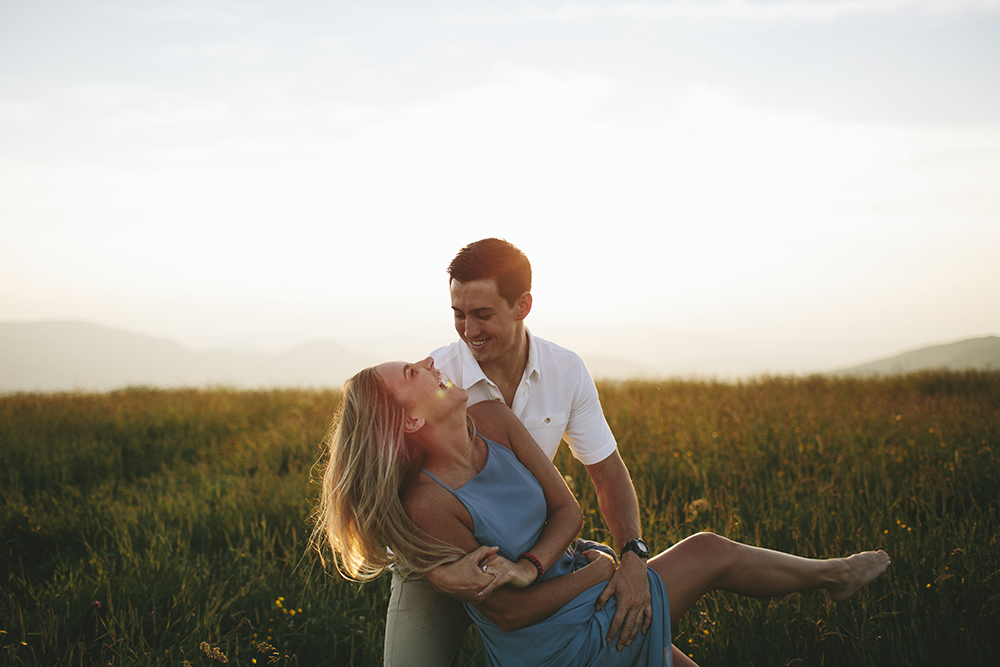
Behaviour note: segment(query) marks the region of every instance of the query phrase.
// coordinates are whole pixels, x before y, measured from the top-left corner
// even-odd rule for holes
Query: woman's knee
[[[675,546],[679,547],[683,546],[686,556],[695,559],[706,567],[711,568],[719,577],[723,577],[736,560],[736,543],[718,534],[708,531],[703,531],[690,536]]]
[[[684,545],[685,549],[692,550],[696,553],[710,555],[726,548],[731,541],[711,531],[703,531],[692,535],[681,541],[678,546]]]
[[[702,532],[686,538],[650,561],[650,566],[657,571],[667,591],[670,604],[672,622],[676,622],[704,594],[720,587],[726,580],[727,574],[733,570],[732,542],[714,533]]]

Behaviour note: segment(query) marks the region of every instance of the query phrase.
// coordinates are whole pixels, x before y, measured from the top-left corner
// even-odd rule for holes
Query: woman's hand
[[[603,580],[610,580],[616,570],[616,566],[611,556],[603,551],[596,549],[592,549],[582,552],[586,556],[589,562],[588,567],[596,567],[601,575]]]
[[[536,567],[527,559],[523,559],[513,562],[499,555],[493,555],[483,561],[484,572],[494,575],[494,579],[483,592],[487,594],[508,583],[514,589],[524,589],[534,582],[538,575]]]
[[[483,546],[455,562],[437,567],[423,576],[438,592],[474,605],[483,601],[497,588],[493,575],[485,571],[485,563],[498,551],[498,547]]]

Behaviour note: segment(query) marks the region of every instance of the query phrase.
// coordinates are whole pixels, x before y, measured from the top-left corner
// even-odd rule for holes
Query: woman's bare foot
[[[843,560],[846,570],[842,583],[828,588],[828,594],[833,601],[838,602],[846,600],[863,587],[870,583],[883,574],[892,561],[885,551],[879,550],[855,554]]]

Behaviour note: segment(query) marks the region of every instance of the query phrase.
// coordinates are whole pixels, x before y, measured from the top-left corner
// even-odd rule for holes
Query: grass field
[[[0,665],[380,665],[388,580],[359,587],[322,571],[306,549],[319,448],[339,398],[333,391],[165,391],[138,388],[105,394],[0,395]],[[1000,655],[1000,373],[951,373],[880,379],[774,378],[738,384],[695,382],[600,384],[605,410],[639,494],[647,540],[656,551],[700,530],[712,530],[745,542],[812,556],[835,556],[875,547],[887,549],[894,560],[888,574],[844,604],[830,604],[822,591],[770,600],[747,600],[716,592],[699,603],[675,630],[675,642],[703,665],[998,665]],[[586,474],[563,450],[556,462],[581,500],[587,535],[607,539]],[[478,649],[471,631],[458,664],[478,665]]]

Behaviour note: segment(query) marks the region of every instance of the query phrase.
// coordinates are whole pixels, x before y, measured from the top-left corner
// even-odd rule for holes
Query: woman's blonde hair
[[[345,382],[342,401],[324,446],[327,458],[311,544],[322,555],[327,545],[332,550],[334,566],[344,578],[360,581],[376,578],[390,565],[403,578],[419,576],[439,565],[463,557],[464,551],[434,538],[416,526],[403,509],[402,495],[419,473],[421,454],[405,437],[403,428],[405,415],[403,407],[390,393],[373,366],[363,370]]]

